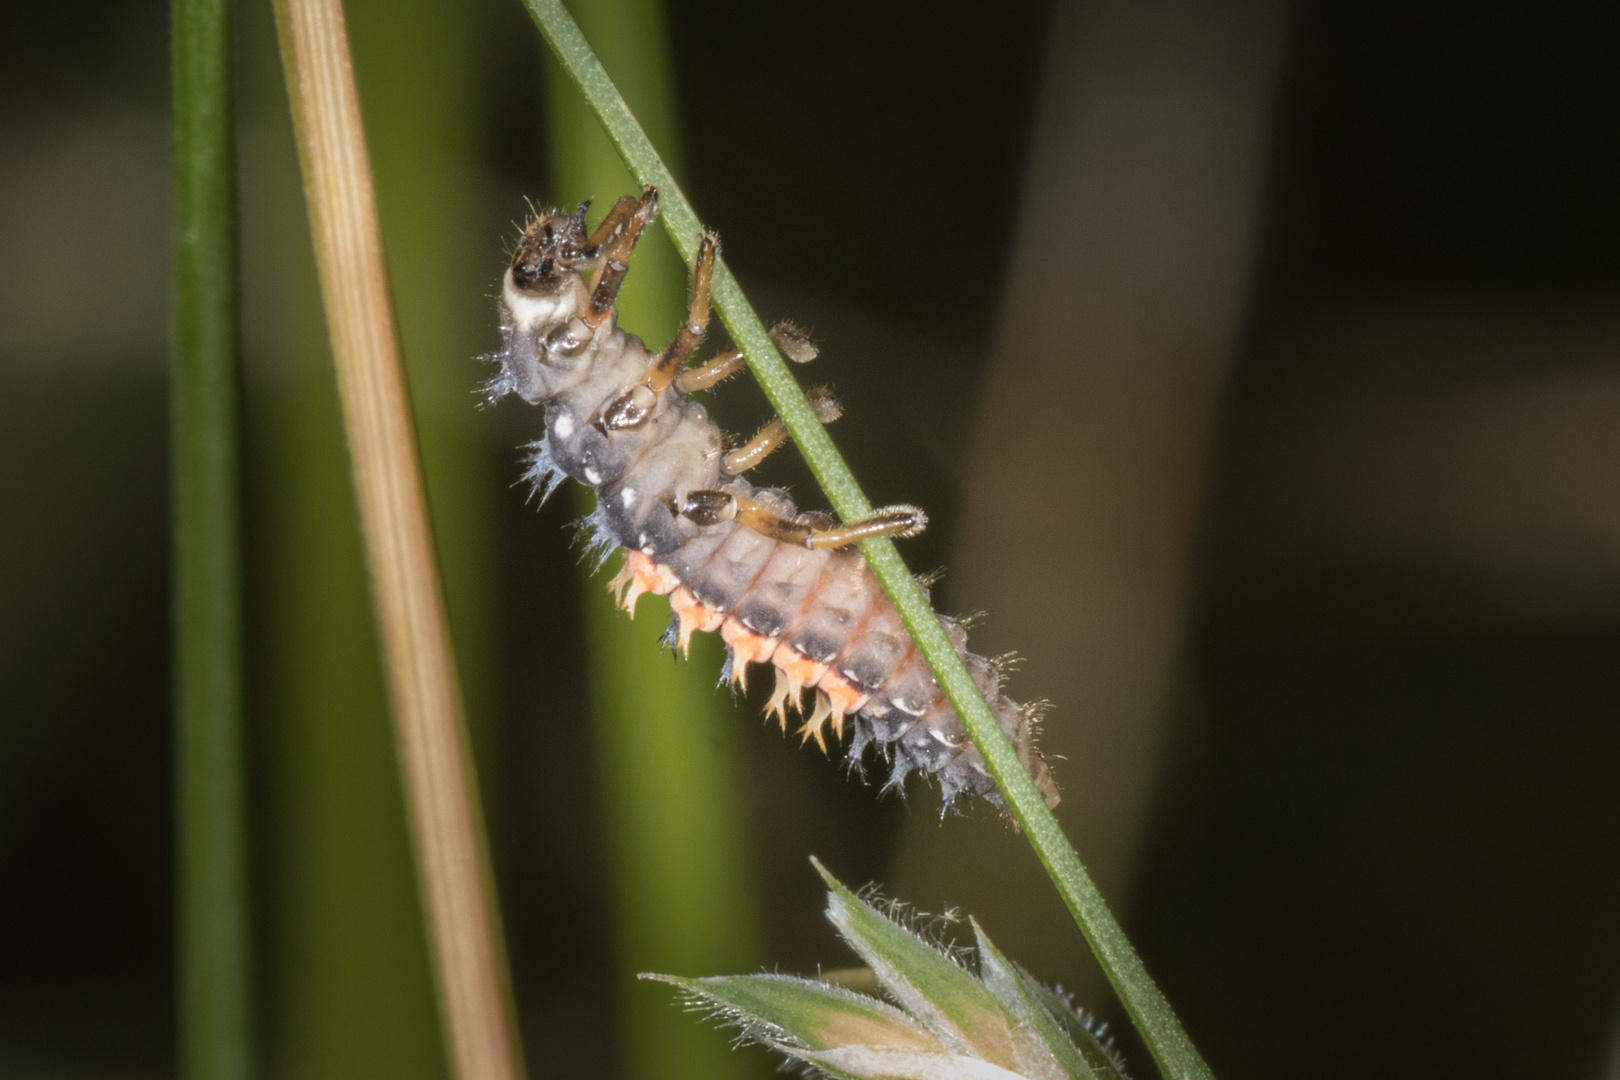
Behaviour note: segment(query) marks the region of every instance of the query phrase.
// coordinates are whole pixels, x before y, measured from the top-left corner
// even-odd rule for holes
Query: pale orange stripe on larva
[[[858,713],[870,699],[870,695],[857,689],[838,673],[829,669],[818,682],[818,688],[827,695],[835,715]]]
[[[717,630],[725,620],[725,613],[705,605],[686,587],[681,585],[670,594],[671,607],[679,621],[678,646],[684,654],[689,656],[690,639],[693,632],[711,632]]]
[[[655,564],[650,557],[638,551],[633,550],[628,553],[625,565],[609,584],[607,589],[614,594],[617,605],[634,617],[636,603],[642,595],[649,592],[658,595],[668,594],[680,584],[668,567]]]
[[[746,670],[749,663],[767,663],[778,646],[776,639],[757,634],[745,627],[736,619],[727,617],[721,624],[720,631],[722,638],[731,649],[732,663],[732,678],[741,688],[746,689]]]

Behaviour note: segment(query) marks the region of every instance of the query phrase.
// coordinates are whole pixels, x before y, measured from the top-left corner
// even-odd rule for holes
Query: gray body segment
[[[592,333],[578,317],[587,300],[584,284],[572,273],[548,295],[535,296],[516,288],[510,270],[504,282],[500,316],[504,342],[490,396],[512,393],[545,408],[545,439],[534,445],[530,479],[545,493],[564,475],[595,489],[598,508],[588,520],[604,553],[619,546],[643,552],[665,567],[707,608],[724,613],[753,634],[780,642],[852,688],[864,699],[854,716],[850,761],[858,768],[867,746],[876,746],[893,767],[888,784],[897,788],[912,769],[938,778],[948,806],[959,793],[971,792],[1001,803],[996,785],[895,612],[856,548],[813,550],[766,537],[731,520],[703,527],[677,513],[684,497],[692,491],[724,490],[793,517],[795,508],[782,492],[762,491],[724,469],[724,438],[703,407],[672,386],[660,394],[647,420],[633,428],[610,430],[600,421],[606,407],[646,378],[656,357],[639,338],[617,328],[611,316]],[[1050,779],[1035,747],[1029,712],[1001,693],[997,666],[967,651],[965,632],[951,620],[941,620],[1035,779],[1050,789]]]

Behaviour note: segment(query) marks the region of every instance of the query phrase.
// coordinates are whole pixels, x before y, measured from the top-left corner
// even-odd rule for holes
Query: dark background
[[[1620,386],[1620,63],[1620,13],[1610,4],[1328,3],[1294,6],[1270,149],[1257,280],[1223,406],[1197,543],[1198,601],[1188,638],[1197,715],[1160,790],[1126,925],[1219,1076],[1620,1076],[1614,1030],[1620,999],[1620,668],[1620,502],[1611,490],[1576,530],[1496,475],[1521,459],[1486,454],[1474,469],[1442,469],[1463,402],[1529,400],[1542,376],[1570,375],[1576,390],[1538,406],[1532,434],[1554,442],[1579,427],[1592,499],[1613,488],[1620,432],[1586,407]],[[0,255],[10,331],[0,331],[0,974],[0,1074],[21,1077],[150,1077],[173,1071],[164,327],[166,32],[163,6],[91,1],[0,10]],[[829,369],[854,410],[836,434],[873,496],[928,505],[937,527],[907,555],[918,568],[948,561],[962,454],[993,337],[1050,13],[1045,6],[681,3],[670,6],[687,186],[742,278],[775,306],[829,312],[827,326],[867,328],[891,363]],[[533,729],[537,706],[584,693],[562,505],[535,516],[514,492],[500,507],[501,689],[490,802],[525,1029],[532,1040],[575,1041],[556,1053],[583,1069],[612,1023],[599,972],[609,947],[587,769],[543,774],[543,754],[588,756],[588,733]],[[885,802],[747,724],[771,962],[789,971],[841,957],[820,925],[805,853],[882,882],[902,819],[929,809]],[[474,4],[489,263],[467,289],[481,296],[499,269],[505,222],[546,174],[538,41],[517,5]],[[1467,513],[1433,510],[1475,483],[1465,505],[1524,526],[1480,556]],[[1367,330],[1368,309],[1452,328],[1441,348]],[[767,810],[775,784],[792,786],[813,824]],[[1451,521],[1401,532],[1403,497]],[[1389,413],[1394,400],[1440,402],[1434,417]],[[1369,446],[1385,455],[1366,468],[1337,467]],[[500,445],[517,442],[517,419],[497,413]],[[244,28],[262,58],[264,16]],[[568,868],[563,892],[538,864]]]

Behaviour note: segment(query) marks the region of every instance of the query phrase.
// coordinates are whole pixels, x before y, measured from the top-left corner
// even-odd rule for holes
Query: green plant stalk
[[[945,635],[923,593],[889,539],[863,541],[862,551],[972,737],[1036,854],[1051,877],[1163,1075],[1176,1080],[1201,1080],[1211,1073],[1105,903]],[[523,0],[548,43],[591,106],[638,181],[659,188],[661,220],[685,259],[692,262],[703,231],[697,216],[581,32],[559,0]],[[836,511],[848,522],[870,514],[871,506],[766,333],[764,326],[722,259],[716,262],[713,283],[713,304]]]
[[[735,711],[712,679],[720,661],[717,641],[695,641],[693,662],[673,664],[656,643],[668,616],[661,600],[647,596],[634,622],[612,607],[605,586],[610,567],[601,574],[580,574],[598,763],[613,883],[615,969],[624,1075],[635,1080],[737,1080],[761,1074],[763,1058],[732,1053],[726,1036],[670,1008],[665,993],[633,977],[643,970],[673,970],[694,974],[755,968],[761,963]],[[578,9],[661,146],[674,146],[673,94],[659,0],[594,0]],[[568,205],[595,194],[598,214],[636,183],[562,69],[546,65],[553,168],[551,196]],[[619,323],[653,341],[669,335],[685,318],[687,270],[666,235],[645,235],[618,303]],[[592,497],[579,488],[576,508],[587,513]]]
[[[180,1022],[182,1075],[193,1080],[241,1080],[249,1075],[252,1053],[244,786],[238,419],[238,305],[231,0],[175,0],[172,12],[172,62],[176,199],[171,390],[174,575],[176,774],[177,783]]]

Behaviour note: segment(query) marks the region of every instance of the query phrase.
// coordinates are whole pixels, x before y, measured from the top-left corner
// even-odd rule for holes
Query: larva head
[[[503,280],[500,307],[505,346],[495,357],[501,364],[501,371],[488,387],[491,399],[512,391],[533,404],[558,392],[557,379],[572,377],[584,359],[565,350],[555,353],[547,348],[549,336],[575,318],[587,298],[580,271],[593,262],[584,217],[588,204],[582,204],[572,215],[549,210],[531,219],[522,232]]]
[[[571,281],[588,258],[588,240],[585,227],[586,202],[581,204],[572,215],[549,210],[530,221],[521,235],[511,263],[511,281],[516,288],[526,294],[540,296],[556,292],[561,285]]]

